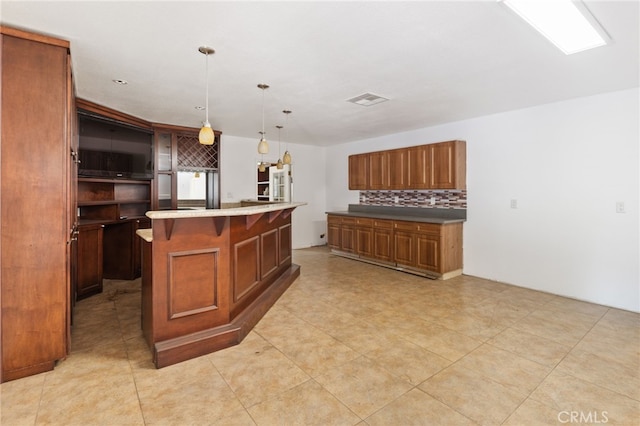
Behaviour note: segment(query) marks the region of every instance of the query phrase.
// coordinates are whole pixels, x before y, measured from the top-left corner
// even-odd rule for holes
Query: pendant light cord
[[[262,138],[265,139],[265,125],[264,108],[264,104],[265,88],[262,88],[263,93],[262,98]]]
[[[209,93],[208,72],[208,59],[209,53],[205,53],[206,59],[206,68],[205,66],[206,72],[205,78],[206,80],[206,95],[205,116],[206,114],[205,120],[205,124],[208,124],[209,122],[208,118],[209,114]]]

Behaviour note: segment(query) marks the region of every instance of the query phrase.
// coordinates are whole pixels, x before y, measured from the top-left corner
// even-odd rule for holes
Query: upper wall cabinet
[[[392,190],[415,189],[466,189],[466,142],[458,140],[418,146],[354,155],[349,156],[349,189],[356,190]]]
[[[349,156],[349,189],[354,190],[365,190],[369,188],[369,154],[358,154]]]
[[[373,152],[368,154],[369,170],[368,189],[379,190],[389,189],[389,156],[387,151],[381,151],[379,152]]]
[[[423,145],[407,148],[407,166],[408,172],[407,189],[418,189],[429,188],[430,182],[430,175],[429,171],[430,163],[430,152],[429,145]]]
[[[408,149],[396,149],[394,150],[386,151],[387,155],[387,162],[388,168],[387,173],[388,179],[388,183],[387,187],[390,189],[406,189],[408,186]]]
[[[466,189],[466,143],[463,141],[451,141],[428,145],[429,149],[429,187],[433,189]]]

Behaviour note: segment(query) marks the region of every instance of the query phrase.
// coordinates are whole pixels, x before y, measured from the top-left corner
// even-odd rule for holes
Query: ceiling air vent
[[[388,99],[381,96],[370,93],[366,93],[347,100],[349,102],[357,104],[363,106],[370,106],[387,101]]]

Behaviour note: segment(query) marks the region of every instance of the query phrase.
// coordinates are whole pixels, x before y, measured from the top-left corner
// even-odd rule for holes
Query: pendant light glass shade
[[[205,122],[199,133],[199,140],[200,144],[205,145],[213,145],[214,139],[214,134],[213,130],[210,125],[209,122]]]
[[[269,150],[268,144],[265,138],[263,137],[262,137],[258,145],[258,153],[263,154],[267,154]]]
[[[292,161],[292,158],[286,146],[285,151],[285,152],[282,159],[284,164],[290,165]],[[293,111],[287,110],[283,110],[284,115],[285,114],[286,118],[286,122],[288,125],[288,115]]]
[[[269,85],[263,84],[258,84],[257,88],[259,88],[263,91],[262,102],[262,128],[261,137],[260,141],[258,145],[258,153],[263,154],[267,154],[269,150],[268,142],[265,137],[266,133],[264,129],[264,94],[265,90],[269,88]]]
[[[215,50],[209,47],[201,46],[198,50],[205,55],[206,59],[206,71],[205,75],[206,85],[206,93],[205,116],[205,120],[201,129],[199,133],[199,140],[200,144],[205,145],[213,145],[214,139],[214,133],[212,129],[208,119],[209,115],[209,103],[208,64],[208,59],[209,55],[214,54]]]

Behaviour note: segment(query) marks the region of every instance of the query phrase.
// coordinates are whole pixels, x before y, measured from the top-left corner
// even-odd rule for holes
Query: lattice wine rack
[[[178,158],[178,169],[183,171],[194,170],[217,170],[219,166],[218,164],[219,150],[219,135],[215,135],[214,145],[204,145],[200,144],[197,135],[181,134],[177,134]]]

